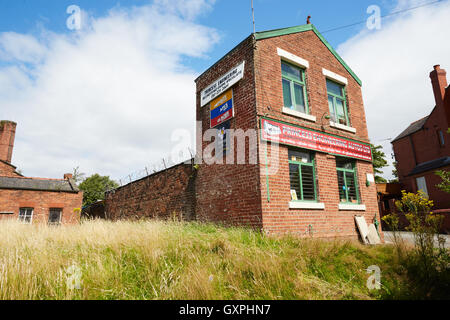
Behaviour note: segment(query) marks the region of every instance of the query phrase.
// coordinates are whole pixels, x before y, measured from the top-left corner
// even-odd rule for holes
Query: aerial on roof
[[[410,124],[407,129],[404,130],[400,135],[395,138],[392,142],[394,142],[410,135],[422,129],[426,122],[429,117],[430,116],[427,116]]]
[[[69,192],[74,193],[78,193],[79,191],[78,187],[74,183],[69,180],[57,180],[26,178],[0,177],[0,189],[28,190],[39,191]]]

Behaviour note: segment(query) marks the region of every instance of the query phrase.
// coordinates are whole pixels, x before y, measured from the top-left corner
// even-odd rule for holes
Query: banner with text
[[[262,133],[262,139],[266,141],[271,141],[279,143],[322,152],[349,157],[372,162],[372,154],[370,146],[367,144],[346,139],[300,127],[267,119],[261,119]]]
[[[216,81],[201,92],[201,105],[202,107],[211,101],[230,88],[244,77],[244,72],[245,60],[243,62],[228,72],[223,76]]]
[[[231,89],[226,92],[215,99],[210,103],[210,123],[211,129],[229,120],[234,117],[233,94],[233,90]]]

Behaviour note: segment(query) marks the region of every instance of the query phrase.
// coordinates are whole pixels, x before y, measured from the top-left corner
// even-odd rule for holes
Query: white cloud
[[[339,52],[363,81],[363,93],[369,132],[373,144],[382,144],[391,163],[392,149],[390,143],[382,140],[396,137],[411,123],[429,114],[435,105],[429,74],[433,69],[434,65],[439,64],[450,72],[450,43],[447,39],[450,28],[450,2],[444,2],[437,5],[416,9],[403,14],[383,19],[381,30],[364,30],[359,34],[338,47]],[[412,7],[425,3],[422,1],[400,0],[397,6],[393,11]],[[385,177],[391,178],[392,167],[385,169]]]
[[[204,57],[219,38],[217,31],[195,23],[193,19],[203,12],[202,2],[208,10],[214,1],[183,0],[183,12],[175,12],[160,1],[156,4],[128,9],[115,7],[105,17],[84,19],[90,23],[77,33],[65,34],[56,34],[46,31],[39,37],[13,33],[0,33],[0,61],[9,61],[9,65],[0,69],[0,118],[18,122],[13,161],[27,176],[62,177],[63,172],[69,172],[76,166],[88,174],[97,172],[119,178],[169,155],[173,146],[171,135],[174,130],[184,128],[194,135],[195,115],[195,72],[182,65],[181,60],[183,56]]]

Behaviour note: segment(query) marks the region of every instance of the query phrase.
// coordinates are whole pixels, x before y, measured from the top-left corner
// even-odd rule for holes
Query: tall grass
[[[393,247],[365,247],[357,243],[338,241],[303,240],[291,237],[270,238],[254,231],[238,228],[226,228],[195,223],[133,222],[113,222],[97,221],[69,227],[49,227],[41,225],[25,225],[14,222],[0,222],[0,299],[329,299],[370,299],[394,296],[393,292],[400,282],[392,271]],[[365,270],[371,265],[379,265],[383,273],[382,281],[383,286],[381,291],[369,291],[366,286],[368,276]],[[73,289],[67,283],[69,266],[75,266],[81,269],[81,289]]]

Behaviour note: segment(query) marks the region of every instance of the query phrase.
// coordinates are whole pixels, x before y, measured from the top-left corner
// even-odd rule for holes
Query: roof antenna
[[[308,15],[307,20],[307,24],[311,24],[311,20],[310,22],[311,17],[312,16]]]
[[[255,23],[255,19],[254,10],[253,0],[251,0],[252,11],[253,25],[253,33],[256,33]]]

